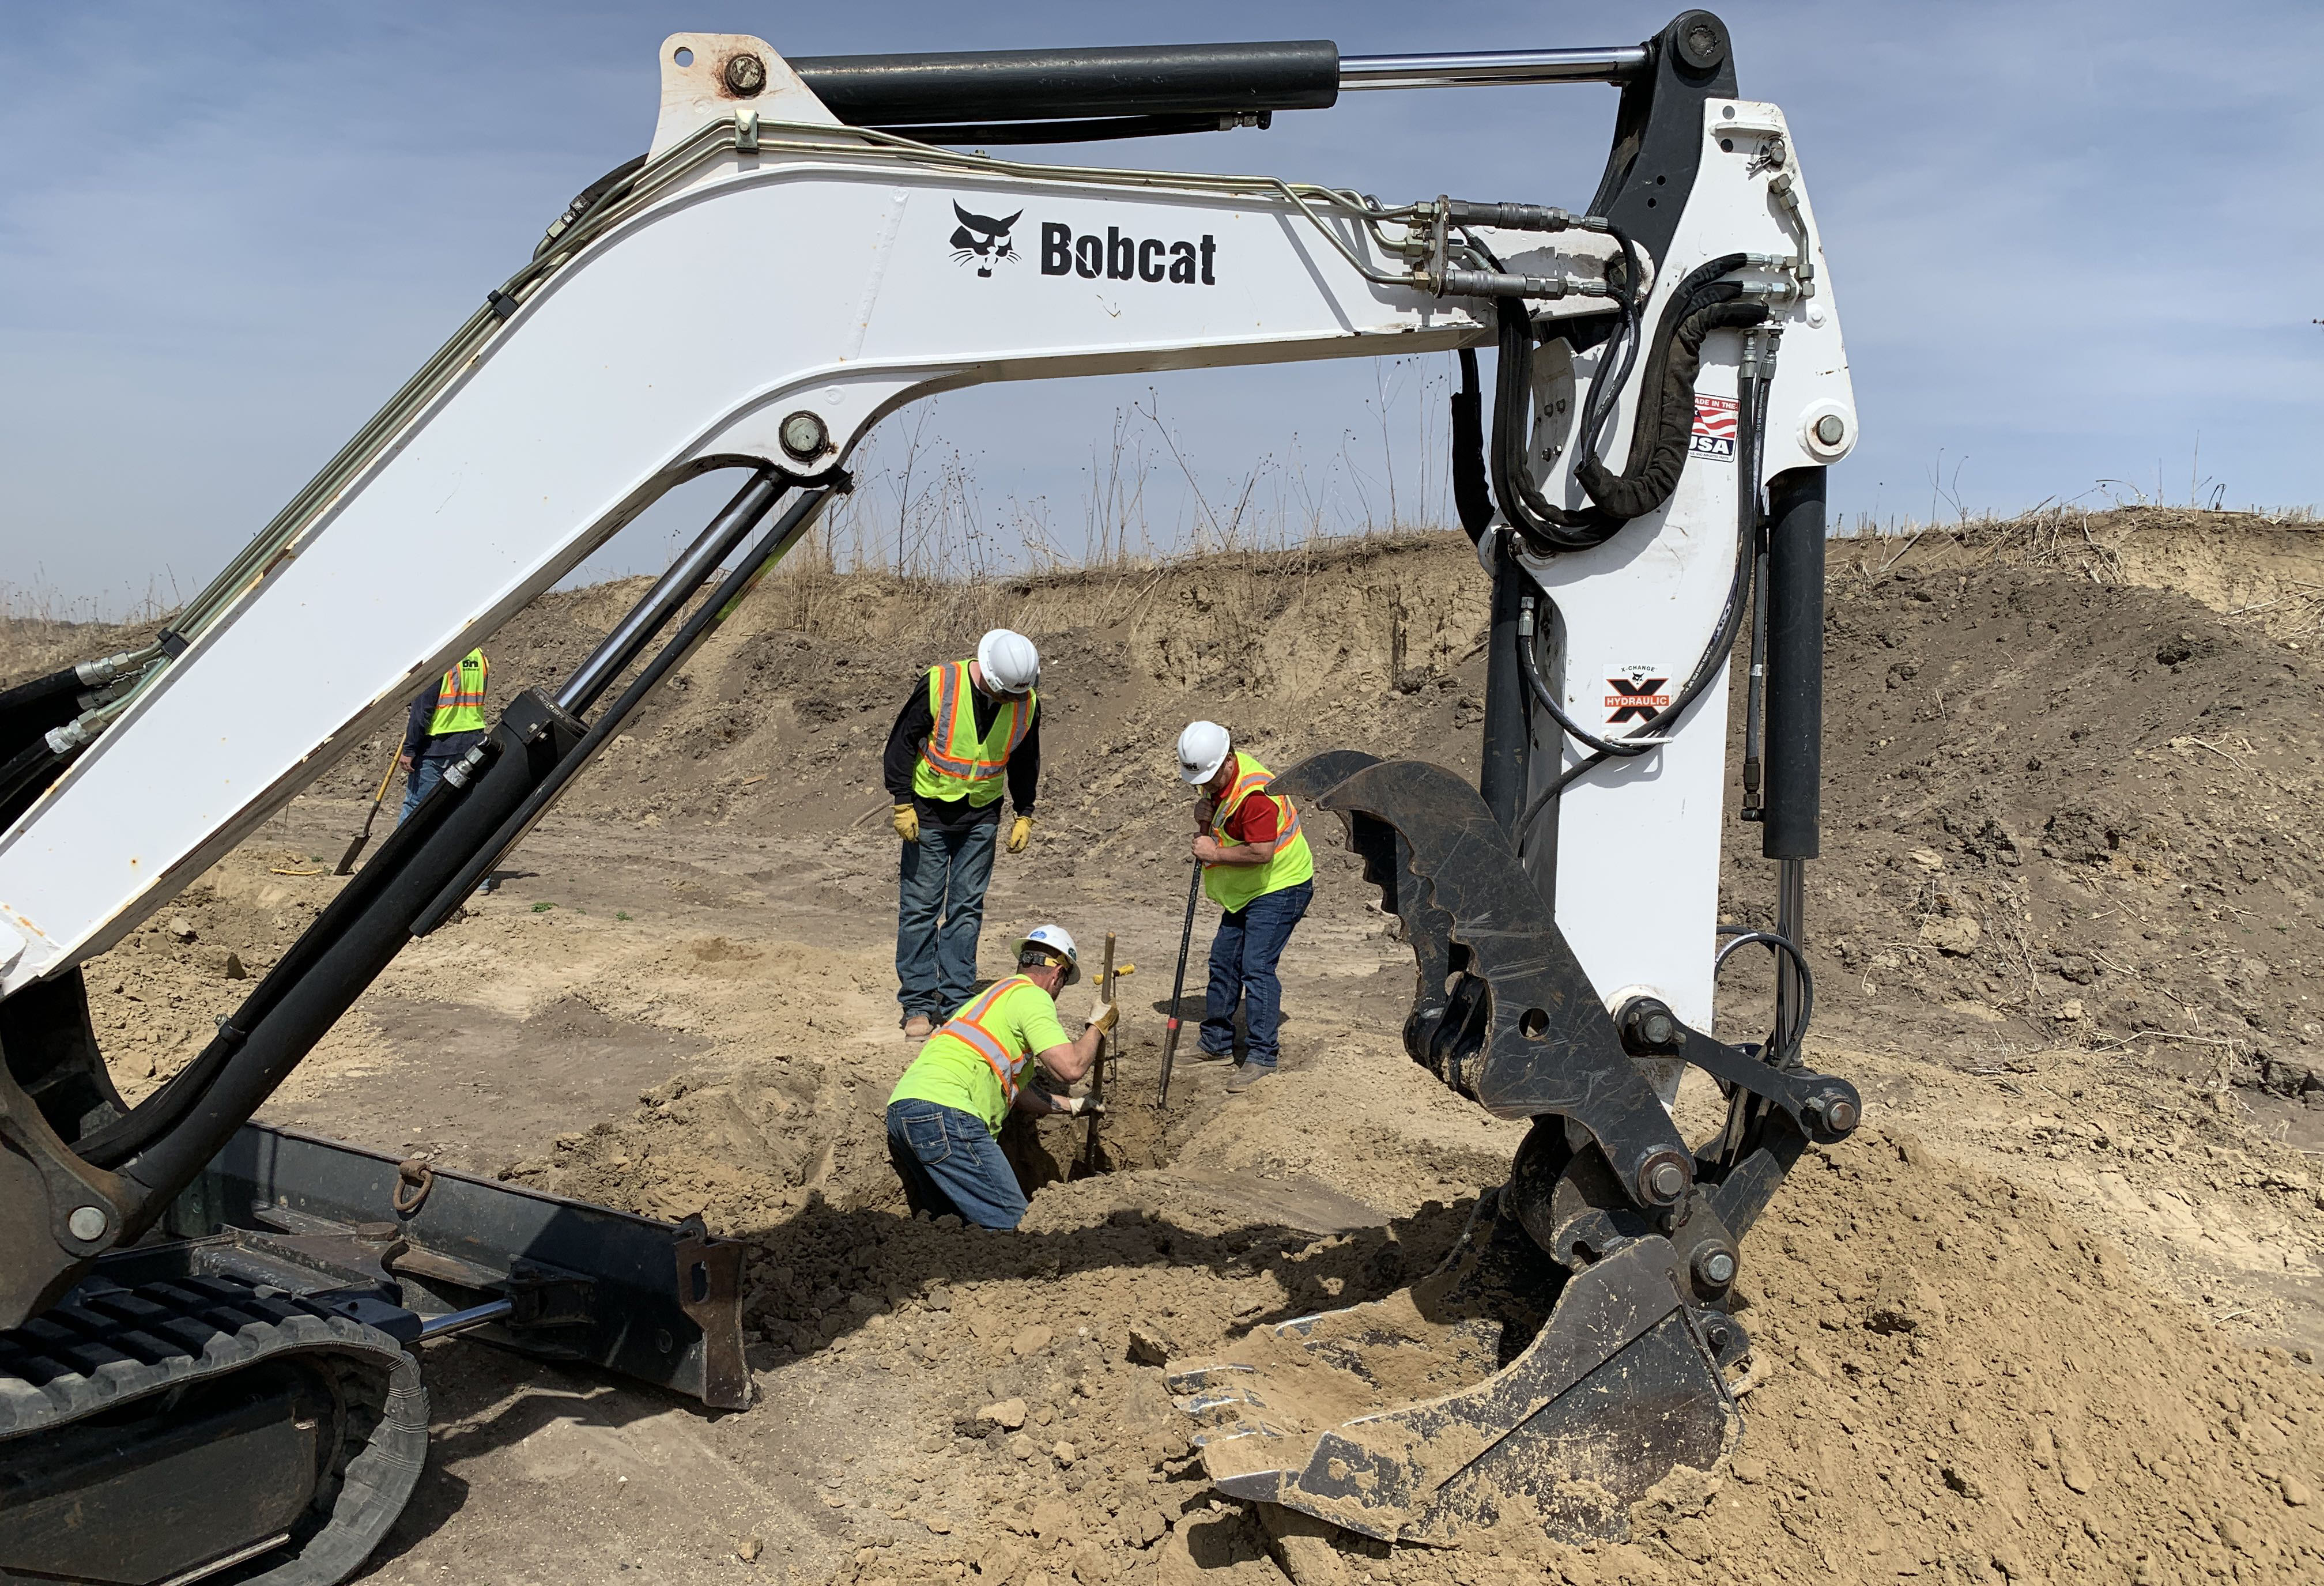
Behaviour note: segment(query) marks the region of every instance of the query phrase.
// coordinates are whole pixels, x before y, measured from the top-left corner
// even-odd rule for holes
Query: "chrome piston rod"
[[[1644,45],[1438,54],[1342,57],[1339,65],[1339,88],[1343,91],[1600,81],[1623,83],[1647,69],[1649,56]]]

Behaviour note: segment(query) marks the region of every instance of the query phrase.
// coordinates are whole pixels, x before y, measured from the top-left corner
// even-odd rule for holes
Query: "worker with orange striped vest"
[[[484,737],[487,726],[484,706],[488,664],[481,649],[470,650],[412,700],[407,715],[406,732],[398,763],[407,773],[407,788],[399,820],[406,819],[442,779],[445,770]]]
[[[882,776],[893,803],[891,824],[901,845],[896,961],[902,1029],[907,1039],[922,1040],[967,999],[975,979],[983,902],[998,842],[1004,785],[1016,811],[1006,844],[1010,853],[1022,853],[1029,844],[1039,764],[1038,654],[1030,640],[1005,629],[984,633],[974,657],[931,668],[904,704],[889,735]]]
[[[1016,972],[966,1001],[924,1045],[891,1094],[885,1111],[890,1153],[913,1214],[948,1215],[990,1229],[1015,1229],[1027,1209],[1027,1199],[997,1139],[1009,1111],[1081,1116],[1103,1111],[1102,1105],[1086,1097],[1055,1095],[1035,1083],[1035,1068],[1065,1086],[1085,1076],[1096,1057],[1102,1037],[1117,1020],[1112,1002],[1096,1004],[1079,1039],[1068,1041],[1056,1012],[1056,994],[1079,979],[1077,954],[1071,936],[1059,927],[1045,924],[1015,943]]]
[[[1212,722],[1191,723],[1177,741],[1180,779],[1201,789],[1207,800],[1193,845],[1193,858],[1204,867],[1204,890],[1224,912],[1210,954],[1209,981],[1198,1057],[1222,1061],[1232,1056],[1238,1006],[1243,1015],[1246,1056],[1226,1089],[1239,1093],[1274,1073],[1279,1060],[1280,984],[1277,969],[1282,951],[1313,899],[1314,861],[1292,799],[1268,792],[1273,774],[1254,758],[1235,750],[1226,729]]]

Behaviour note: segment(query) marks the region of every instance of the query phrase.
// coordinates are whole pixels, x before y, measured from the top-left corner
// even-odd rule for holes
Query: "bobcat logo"
[[[976,262],[978,277],[990,278],[994,262],[1019,258],[1010,237],[1010,229],[1022,214],[1022,209],[1005,218],[996,219],[971,213],[954,202],[954,208],[961,223],[949,238],[954,259],[962,264]]]

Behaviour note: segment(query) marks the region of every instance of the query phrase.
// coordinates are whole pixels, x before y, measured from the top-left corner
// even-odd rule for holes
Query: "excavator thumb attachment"
[[[1404,1043],[1415,1061],[1496,1116],[1535,1120],[1504,1185],[1484,1194],[1459,1244],[1435,1272],[1401,1295],[1254,1331],[1220,1360],[1176,1364],[1168,1379],[1181,1410],[1204,1425],[1197,1441],[1207,1474],[1224,1494],[1286,1506],[1382,1541],[1451,1545],[1468,1527],[1528,1522],[1565,1541],[1627,1535],[1629,1508],[1681,1469],[1711,1470],[1740,1439],[1740,1416],[1726,1379],[1749,1345],[1728,1311],[1741,1240],[1803,1146],[1844,1139],[1859,1116],[1853,1087],[1688,1028],[1659,1002],[1608,1009],[1481,798],[1443,768],[1342,751],[1316,756],[1277,778],[1269,789],[1342,816],[1369,878],[1403,923],[1418,970]],[[1646,1064],[1702,1067],[1729,1097],[1729,1128],[1700,1148],[1688,1148],[1647,1077]]]
[[[1625,1535],[1628,1508],[1682,1466],[1710,1471],[1738,1441],[1741,1423],[1721,1368],[1743,1348],[1739,1329],[1690,1303],[1683,1265],[1669,1240],[1643,1237],[1563,1283],[1548,1320],[1497,1369],[1530,1295],[1479,1280],[1480,1266],[1522,1262],[1523,1231],[1498,1218],[1498,1192],[1489,1192],[1462,1245],[1437,1273],[1404,1295],[1260,1329],[1216,1362],[1175,1369],[1167,1379],[1180,1409],[1206,1425],[1195,1439],[1207,1475],[1229,1497],[1282,1504],[1380,1541],[1450,1545],[1468,1527],[1528,1522],[1563,1540]],[[1562,1270],[1539,1276],[1535,1289],[1557,1289]]]

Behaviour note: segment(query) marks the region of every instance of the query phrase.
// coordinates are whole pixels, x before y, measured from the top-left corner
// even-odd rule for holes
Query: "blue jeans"
[[[995,820],[949,829],[923,825],[918,843],[902,843],[896,958],[899,1003],[906,1017],[921,1012],[940,1024],[970,998],[974,982],[984,896],[995,854],[999,823]]]
[[[1200,1038],[1201,1049],[1215,1056],[1231,1053],[1238,1002],[1243,1010],[1247,1064],[1268,1070],[1277,1065],[1281,989],[1276,968],[1289,937],[1312,900],[1314,887],[1311,881],[1254,899],[1244,909],[1224,913],[1211,949],[1209,982]]]
[[[408,774],[406,791],[398,821],[399,825],[409,818],[422,800],[441,780],[446,770],[456,757],[423,757],[415,760]]]
[[[910,1211],[937,1216],[950,1213],[984,1228],[1015,1230],[1028,1203],[998,1141],[981,1119],[964,1111],[923,1100],[903,1100],[891,1102],[885,1111],[890,1158],[903,1183]]]

